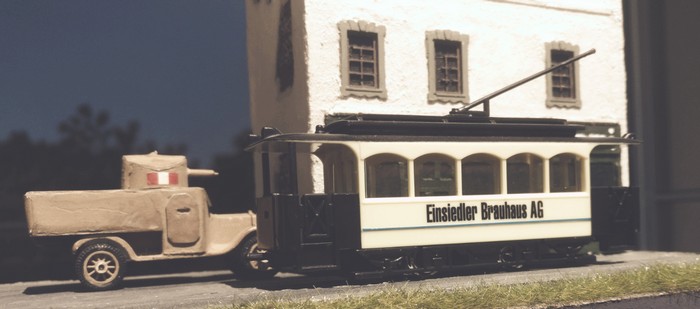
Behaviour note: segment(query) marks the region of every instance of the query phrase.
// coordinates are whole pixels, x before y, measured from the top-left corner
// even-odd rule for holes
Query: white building
[[[418,114],[441,115],[563,60],[593,48],[597,49],[597,54],[577,62],[572,69],[534,80],[491,101],[491,115],[503,117],[549,117],[589,123],[604,123],[604,134],[627,132],[627,106],[622,2],[606,0],[448,0],[434,1],[412,0],[247,0],[246,10],[252,129],[258,133],[263,126],[273,126],[284,132],[313,132],[316,125],[324,125],[327,116],[338,113]],[[321,169],[315,166],[313,176],[300,184],[314,187],[315,191],[322,192]],[[627,155],[622,151],[622,184],[628,184]],[[606,132],[610,124],[619,124],[615,131]]]

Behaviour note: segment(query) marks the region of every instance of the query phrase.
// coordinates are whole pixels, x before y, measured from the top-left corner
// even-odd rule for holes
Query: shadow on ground
[[[427,279],[488,274],[503,272],[520,272],[547,268],[582,267],[586,265],[561,264],[551,265],[547,267],[531,267],[516,270],[503,268],[497,265],[487,268],[481,268],[477,270],[442,272],[430,274],[418,274],[400,275],[372,278],[356,279],[338,274],[324,274],[311,276],[287,274],[278,275],[274,278],[262,280],[237,280],[232,273],[224,272],[217,272],[210,275],[197,275],[185,274],[199,271],[216,270],[226,270],[227,261],[225,256],[191,259],[130,263],[123,286],[124,289],[208,282],[218,282],[234,288],[254,288],[268,291],[293,290],[316,288],[327,288],[341,286],[351,286],[395,282],[418,281]],[[70,283],[47,284],[26,288],[23,294],[32,295],[68,292],[85,292],[77,280]],[[615,264],[619,262],[597,262],[596,265],[604,265]],[[72,264],[59,266],[72,270]],[[74,279],[72,273],[67,279]]]

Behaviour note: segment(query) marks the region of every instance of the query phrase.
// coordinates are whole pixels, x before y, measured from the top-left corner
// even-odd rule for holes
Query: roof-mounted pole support
[[[564,66],[568,65],[585,57],[595,53],[596,49],[591,49],[591,50],[546,69],[516,82],[483,97],[475,101],[460,109],[456,108],[451,110],[449,114],[467,114],[473,108],[482,104],[484,105],[483,113],[488,117],[490,113],[489,101],[493,98],[537,78]]]

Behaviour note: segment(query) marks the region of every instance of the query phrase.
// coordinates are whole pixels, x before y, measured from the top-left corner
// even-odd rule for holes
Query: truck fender
[[[242,231],[232,240],[233,247],[230,251],[236,250],[241,244],[248,236],[257,232],[257,229],[256,222],[257,224],[256,215],[253,211],[249,210],[248,210],[247,214],[249,215],[251,222],[251,227],[244,231]]]
[[[250,224],[251,226],[247,229],[239,232],[236,236],[231,239],[231,248],[227,252],[232,252],[237,249],[248,235],[256,233],[258,231],[258,227],[256,226],[257,218],[255,214],[252,210],[248,210],[248,215],[250,218]]]
[[[255,226],[242,230],[237,233],[231,238],[228,241],[224,248],[221,248],[220,251],[215,252],[211,250],[213,252],[207,252],[212,255],[227,254],[235,251],[249,235],[254,234],[258,231]]]
[[[206,255],[210,256],[221,255],[229,253],[236,249],[245,238],[250,234],[256,232],[255,219],[255,213],[249,212],[247,213],[225,214],[210,215],[206,235],[207,246]]]
[[[231,250],[228,252],[230,252],[236,249],[240,246],[244,239],[246,239],[249,235],[254,234],[258,231],[257,230],[256,227],[252,227],[247,230],[243,231],[237,235],[236,236],[233,240],[232,242],[233,246]]]
[[[132,247],[124,240],[122,238],[114,236],[106,236],[102,237],[93,237],[83,238],[75,242],[72,247],[72,254],[76,254],[79,249],[85,244],[90,241],[95,240],[108,240],[113,242],[117,244],[123,248],[128,255],[129,260],[133,260],[136,258],[136,254]]]

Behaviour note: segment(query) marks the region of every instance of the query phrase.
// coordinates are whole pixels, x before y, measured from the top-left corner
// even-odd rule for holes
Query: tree
[[[255,205],[255,195],[253,161],[252,154],[244,150],[248,143],[248,132],[242,131],[235,135],[232,141],[233,151],[232,153],[219,154],[214,157],[212,168],[220,173],[217,177],[208,178],[192,179],[191,185],[205,187],[212,203],[214,212],[223,213],[236,213],[254,209]]]
[[[147,153],[159,148],[154,141],[139,142],[139,123],[131,120],[124,126],[111,124],[108,111],[94,111],[89,104],[80,104],[74,113],[58,125],[59,141],[51,143],[32,140],[26,132],[12,132],[5,141],[0,141],[0,184],[0,208],[5,212],[0,217],[0,221],[24,221],[23,194],[29,191],[52,190],[75,190],[114,189],[119,188],[121,177],[121,157],[126,154]],[[185,154],[187,146],[181,144],[164,146],[165,151],[173,151],[178,154]]]

